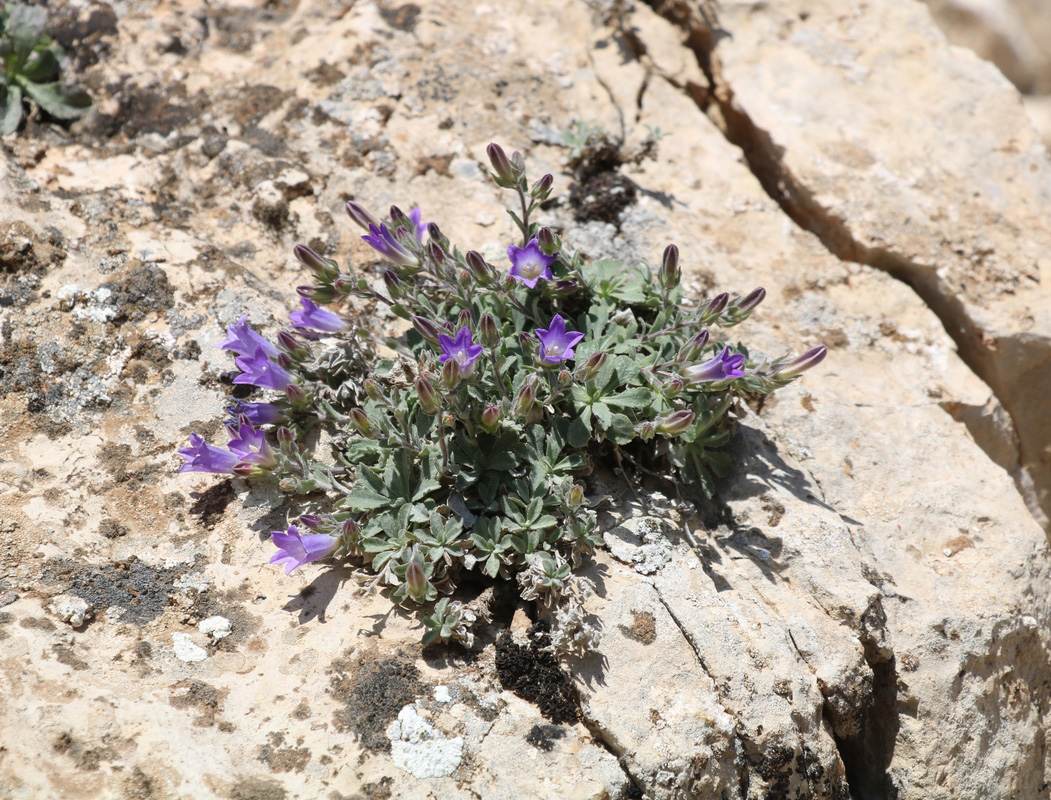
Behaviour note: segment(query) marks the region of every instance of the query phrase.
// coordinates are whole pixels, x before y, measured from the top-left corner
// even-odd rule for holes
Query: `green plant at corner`
[[[15,133],[23,118],[23,99],[30,99],[51,116],[63,120],[74,120],[84,114],[91,105],[91,98],[84,89],[58,81],[64,59],[61,47],[45,33],[46,11],[42,6],[30,6],[18,3],[7,3],[0,11],[0,60],[2,67],[0,74],[0,135]]]

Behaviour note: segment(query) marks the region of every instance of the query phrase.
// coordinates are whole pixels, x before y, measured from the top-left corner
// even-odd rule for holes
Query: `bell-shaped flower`
[[[507,250],[508,256],[513,264],[508,274],[529,288],[534,288],[539,279],[552,280],[553,275],[549,266],[556,260],[555,256],[544,255],[537,240],[534,236],[524,249],[511,244]]]
[[[265,355],[272,357],[278,355],[278,350],[276,346],[264,338],[247,324],[248,314],[241,316],[237,323],[232,324],[227,327],[227,338],[223,341],[216,344],[217,348],[229,350],[239,355],[253,355],[257,349],[262,349]]]
[[[313,301],[307,298],[301,298],[302,310],[290,312],[290,319],[295,326],[307,328],[323,332],[334,333],[345,330],[348,326],[345,320],[336,313],[323,309]]]
[[[243,355],[235,359],[236,365],[242,370],[242,374],[234,378],[233,384],[247,384],[269,389],[282,390],[292,383],[292,378],[283,368],[271,362],[262,347],[258,347],[252,355]]]
[[[552,319],[548,329],[536,329],[535,333],[540,341],[539,359],[542,364],[550,366],[558,365],[562,361],[574,358],[574,348],[584,337],[583,333],[567,331],[564,319],[557,313]]]
[[[225,449],[209,444],[199,434],[191,434],[189,447],[179,449],[178,454],[187,462],[179,467],[179,472],[231,473],[234,467],[241,463],[241,457]]]
[[[438,360],[443,364],[451,359],[456,361],[459,366],[460,377],[465,378],[473,372],[475,362],[482,353],[484,349],[482,345],[473,344],[470,330],[466,326],[460,328],[454,339],[445,334],[440,334],[438,338],[442,353]]]
[[[380,253],[391,261],[404,266],[414,267],[419,266],[419,259],[402,246],[384,223],[378,226],[370,225],[370,234],[361,238]]]
[[[408,217],[415,227],[415,232],[417,239],[422,243],[427,233],[429,223],[422,222],[422,211],[418,206],[409,211]]]
[[[236,455],[242,463],[251,464],[264,469],[272,469],[277,463],[274,454],[267,441],[264,432],[256,430],[245,418],[240,420],[237,426],[226,426],[231,438],[228,446],[230,451]]]
[[[241,416],[245,417],[251,425],[258,427],[267,424],[275,424],[286,420],[283,410],[276,404],[260,402],[249,402],[241,400],[237,400],[225,410],[231,415],[229,424],[235,424]]]
[[[744,376],[745,372],[741,367],[745,359],[743,354],[730,355],[729,347],[725,347],[721,353],[710,360],[701,364],[689,366],[682,369],[680,374],[689,382],[693,383],[725,381]]]
[[[323,558],[333,553],[339,545],[338,537],[325,534],[301,534],[295,525],[290,525],[286,531],[272,531],[272,542],[279,549],[268,563],[285,564],[286,574],[306,564]]]

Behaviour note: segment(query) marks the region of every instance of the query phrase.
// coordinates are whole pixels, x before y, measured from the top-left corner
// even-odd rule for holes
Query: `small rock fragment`
[[[232,631],[232,624],[230,620],[221,616],[214,616],[203,620],[198,625],[198,629],[202,633],[210,636],[217,641],[229,635]]]
[[[48,608],[58,618],[76,628],[80,627],[94,615],[92,609],[88,602],[79,597],[68,595],[59,595],[54,597]]]
[[[177,658],[185,662],[199,662],[207,659],[207,652],[202,648],[195,644],[189,634],[181,632],[171,633],[173,641],[173,649]]]
[[[429,778],[450,775],[460,764],[463,752],[463,739],[459,737],[447,739],[431,724],[419,716],[414,705],[408,705],[401,710],[396,721],[387,728],[386,733],[392,742],[391,753],[394,764],[417,778]]]

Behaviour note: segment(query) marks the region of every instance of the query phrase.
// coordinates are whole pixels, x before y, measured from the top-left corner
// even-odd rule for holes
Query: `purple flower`
[[[295,311],[290,313],[290,319],[295,326],[303,327],[325,332],[334,333],[346,329],[347,323],[338,315],[330,311],[324,310],[313,301],[307,298],[301,298],[302,311]]]
[[[264,338],[247,324],[248,314],[241,316],[238,322],[227,327],[227,339],[217,344],[217,348],[230,350],[239,355],[251,355],[260,347],[267,356],[276,356],[278,352],[276,346]]]
[[[370,225],[370,234],[361,238],[380,253],[393,262],[406,266],[419,266],[419,260],[401,245],[384,223],[378,226]]]
[[[507,250],[509,258],[512,264],[509,274],[529,288],[534,288],[539,279],[552,280],[553,276],[549,266],[556,260],[556,256],[548,256],[543,253],[536,237],[530,240],[524,249],[511,244]]]
[[[741,366],[746,358],[743,354],[731,355],[728,346],[721,353],[712,359],[701,364],[685,367],[681,372],[682,376],[689,382],[717,382],[742,377],[745,373]]]
[[[285,564],[286,575],[307,563],[326,557],[337,549],[339,542],[339,538],[325,534],[311,534],[301,535],[295,525],[290,525],[286,531],[272,531],[272,541],[278,549],[277,553],[270,559],[269,563]]]
[[[408,216],[415,227],[415,233],[418,240],[422,242],[427,232],[427,227],[429,223],[422,222],[422,210],[418,207],[413,209],[409,212]]]
[[[251,464],[265,468],[273,468],[277,463],[272,450],[266,440],[264,433],[253,428],[246,419],[239,421],[237,426],[226,426],[231,438],[228,445],[229,450],[237,456],[242,463]]]
[[[271,403],[252,403],[237,399],[232,405],[225,409],[231,416],[229,424],[236,424],[240,417],[244,416],[250,424],[256,427],[267,424],[275,424],[286,420],[284,412],[279,406]]]
[[[542,364],[555,365],[574,356],[574,348],[584,337],[583,333],[566,331],[565,320],[557,313],[551,320],[549,329],[536,329],[535,331],[540,341],[540,360]]]
[[[242,374],[234,378],[233,384],[248,384],[271,389],[282,390],[292,383],[292,379],[288,372],[270,361],[262,347],[258,347],[252,356],[243,355],[235,359],[236,365],[242,370]]]
[[[460,366],[460,376],[465,377],[471,374],[474,363],[484,350],[483,346],[473,344],[470,329],[462,326],[457,333],[454,339],[445,334],[440,334],[438,338],[440,346],[443,352],[439,359],[443,364],[452,359]]]
[[[241,457],[221,448],[208,444],[199,434],[190,434],[190,446],[179,450],[178,454],[188,462],[180,466],[178,472],[231,473],[234,467],[241,462]]]

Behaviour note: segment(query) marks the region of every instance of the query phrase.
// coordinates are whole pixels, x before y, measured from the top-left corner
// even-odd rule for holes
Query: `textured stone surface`
[[[36,121],[4,142],[0,197],[0,397],[0,796],[19,798],[712,798],[1047,798],[1049,699],[1048,451],[1049,166],[1012,89],[990,66],[946,44],[919,3],[691,4],[525,3],[385,5],[304,0],[296,4],[55,3],[98,109],[67,133]],[[769,298],[739,335],[772,355],[825,341],[831,352],[821,368],[740,419],[734,469],[716,501],[683,516],[652,492],[646,509],[622,494],[605,520],[609,548],[585,567],[599,591],[588,603],[603,627],[598,653],[564,665],[579,700],[579,720],[553,722],[502,684],[496,641],[508,626],[522,644],[523,613],[480,631],[478,652],[419,649],[420,625],[379,599],[354,596],[349,570],[310,565],[290,577],[269,566],[267,534],[297,512],[273,493],[219,477],[173,474],[189,432],[217,433],[231,364],[211,346],[242,313],[275,332],[305,279],[289,252],[297,241],[368,267],[372,256],[340,209],[351,198],[375,208],[417,203],[457,243],[498,255],[509,237],[496,189],[485,181],[484,145],[492,139],[526,152],[533,172],[555,172],[562,202],[544,214],[590,255],[656,260],[667,241],[679,243],[688,287],[696,294],[767,286]],[[609,221],[572,222],[559,132],[575,119],[593,120],[635,145],[650,125],[668,132],[654,160],[622,168],[636,199]],[[360,308],[363,323],[391,325],[379,310]]]

